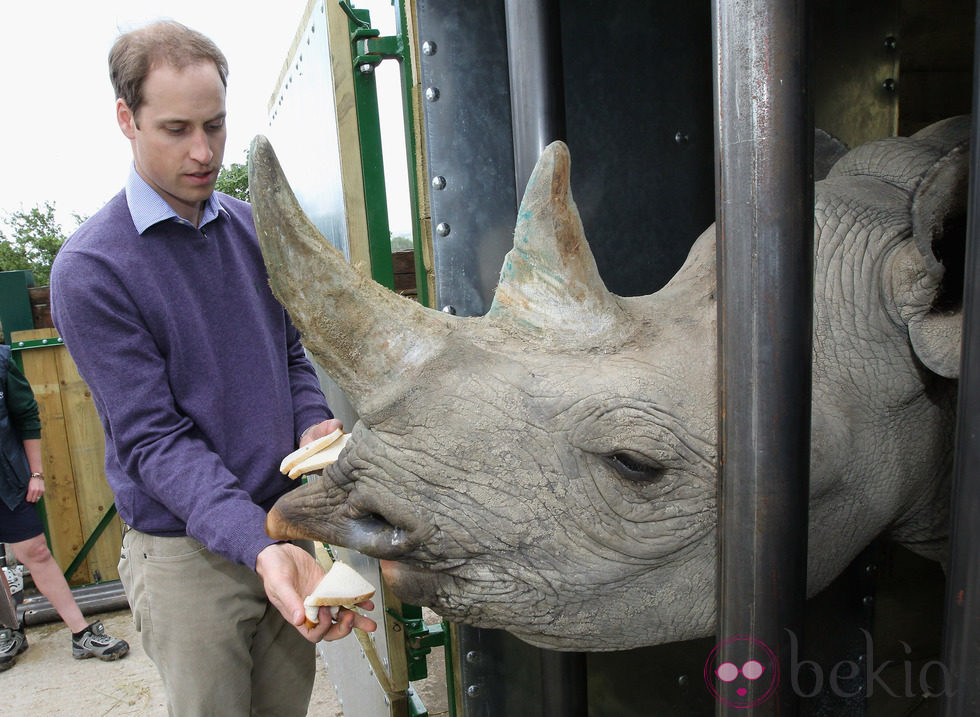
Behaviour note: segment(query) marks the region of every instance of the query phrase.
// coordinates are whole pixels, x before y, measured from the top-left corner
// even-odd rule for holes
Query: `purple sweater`
[[[160,536],[192,536],[212,551],[254,569],[257,553],[273,542],[264,532],[264,517],[274,501],[295,484],[277,471],[282,458],[296,447],[299,435],[309,426],[331,417],[314,371],[303,352],[298,332],[270,290],[248,204],[225,195],[217,195],[225,211],[201,230],[169,219],[152,226],[138,235],[123,190],[78,229],[59,252],[51,272],[51,304],[54,321],[93,396],[106,436],[105,470],[121,518],[134,529]]]

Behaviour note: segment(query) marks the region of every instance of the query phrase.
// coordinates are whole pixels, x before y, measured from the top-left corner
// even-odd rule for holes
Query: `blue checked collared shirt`
[[[128,207],[138,232],[142,235],[148,228],[162,221],[172,219],[180,223],[193,227],[192,223],[179,216],[174,210],[136,171],[135,165],[131,165],[129,176],[125,187]],[[212,193],[206,202],[200,226],[203,227],[218,217],[219,212],[227,213],[220,203],[216,194]]]

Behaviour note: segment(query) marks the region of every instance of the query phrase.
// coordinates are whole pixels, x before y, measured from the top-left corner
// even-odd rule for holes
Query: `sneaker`
[[[27,650],[29,646],[23,629],[0,628],[0,672],[4,671],[12,667],[15,663],[18,655]]]
[[[72,656],[76,659],[84,659],[94,656],[105,661],[116,660],[126,655],[129,650],[129,644],[123,640],[109,636],[105,631],[101,621],[96,621],[87,626],[83,632],[72,637]]]

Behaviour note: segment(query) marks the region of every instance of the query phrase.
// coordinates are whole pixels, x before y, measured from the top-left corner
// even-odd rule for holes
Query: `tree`
[[[228,167],[222,167],[219,173],[215,186],[216,190],[230,195],[244,201],[250,201],[247,164],[233,163]]]
[[[30,209],[11,212],[4,217],[3,222],[7,230],[0,229],[0,271],[27,270],[32,272],[36,286],[48,285],[51,265],[57,253],[67,236],[55,217],[55,205],[49,201]],[[74,215],[77,224],[81,224],[84,218]]]

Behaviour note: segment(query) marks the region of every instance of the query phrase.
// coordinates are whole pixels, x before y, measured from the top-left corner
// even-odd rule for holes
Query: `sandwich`
[[[319,470],[336,461],[340,453],[346,445],[349,435],[344,433],[340,428],[331,433],[314,440],[286,456],[280,466],[280,472],[294,479],[304,474]]]
[[[353,608],[357,604],[371,598],[375,593],[374,586],[343,561],[336,560],[312,593],[304,601],[307,629],[317,625],[319,621],[319,607],[325,606],[330,608],[331,618],[335,618],[341,607]]]

